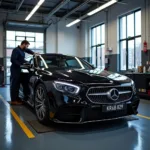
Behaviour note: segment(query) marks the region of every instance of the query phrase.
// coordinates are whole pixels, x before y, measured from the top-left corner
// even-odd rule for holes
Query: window
[[[39,68],[43,68],[44,66],[44,64],[40,57],[37,57],[37,63]]]
[[[33,56],[28,56],[30,57],[25,58],[26,61],[30,63],[32,67],[35,66],[35,58],[34,60]]]
[[[71,67],[75,67],[80,68],[80,65],[76,59],[69,59],[71,60],[66,60],[66,62],[67,66]]]
[[[47,65],[46,62],[43,57],[39,56],[37,58],[37,67],[42,68],[40,69],[47,68],[49,67]],[[49,60],[48,59],[48,61],[49,61]]]
[[[27,40],[31,43],[30,44],[29,48],[36,52],[43,53],[44,53],[44,33],[27,32],[19,31],[6,31],[6,54],[5,52],[6,57],[5,61],[6,63],[6,84],[9,84],[9,82],[8,78],[10,78],[10,68],[11,64],[10,59],[12,52],[12,50],[16,47],[21,44],[22,41],[26,39]],[[28,56],[28,55],[29,54],[25,55]]]
[[[16,41],[20,41],[20,42],[26,39],[25,38],[25,37],[16,36]]]
[[[33,37],[27,37],[26,40],[28,40],[30,42],[34,42],[35,40],[35,38]]]
[[[120,34],[119,38],[120,52],[120,70],[125,71],[129,69],[133,69],[136,68],[141,65],[141,10],[138,10],[124,16],[119,19],[119,24]]]
[[[91,50],[92,64],[96,67],[102,69],[106,68],[105,67],[105,24],[100,24],[102,25],[99,25],[95,27],[94,26],[91,30]]]
[[[80,61],[81,61],[83,65],[86,70],[93,69],[95,68],[93,67],[87,62],[83,59],[80,59]]]
[[[85,69],[89,70],[94,68],[93,67],[82,59],[76,57],[64,56],[57,56],[53,55],[55,56],[47,55],[42,55],[40,59],[40,57],[37,58],[37,61],[38,67],[43,68],[45,66],[47,68],[54,68],[56,69],[61,68],[66,69],[64,68],[69,69],[73,69],[71,68],[78,69]]]
[[[7,57],[11,57],[12,51],[14,49],[7,49],[6,51],[6,55]]]

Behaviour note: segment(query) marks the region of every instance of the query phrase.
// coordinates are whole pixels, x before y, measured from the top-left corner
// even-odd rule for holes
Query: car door
[[[36,82],[38,81],[39,77],[38,71],[37,60],[37,56],[33,56],[33,57],[30,61],[31,66],[32,66],[29,71],[28,81],[29,93],[28,97],[29,97],[28,101],[30,105],[34,106],[34,93]]]
[[[19,97],[24,100],[26,95],[27,98],[26,92],[23,91],[27,88],[26,87],[28,82],[29,70],[27,68],[23,67],[21,67],[21,75],[20,84],[21,82],[19,92]],[[29,61],[33,58],[31,57],[27,57],[25,60],[28,62],[31,62]]]
[[[26,58],[26,60],[30,65],[30,67],[25,69],[24,66],[21,70],[21,82],[20,86],[19,97],[23,99],[29,103],[29,104],[33,106],[34,102],[33,104],[33,95],[34,91],[33,93],[34,89],[33,91],[32,80],[31,80],[35,75],[35,67],[34,62],[34,58],[33,56],[31,57]]]

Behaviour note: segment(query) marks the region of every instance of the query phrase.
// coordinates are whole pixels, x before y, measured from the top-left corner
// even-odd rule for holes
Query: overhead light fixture
[[[25,20],[28,21],[32,16],[38,9],[43,3],[45,0],[39,0],[39,2],[37,4],[26,18]]]
[[[76,19],[76,20],[66,25],[66,27],[70,27],[75,24],[81,21],[80,19]]]
[[[81,17],[79,18],[81,19],[76,19],[76,20],[66,25],[66,27],[70,27],[75,24],[81,21],[82,19],[87,17],[87,15],[90,16],[108,7],[118,2],[118,0],[110,0],[110,1],[106,3],[94,10]]]
[[[90,16],[108,7],[118,2],[118,0],[112,0],[103,5],[92,11],[87,14],[89,16]]]

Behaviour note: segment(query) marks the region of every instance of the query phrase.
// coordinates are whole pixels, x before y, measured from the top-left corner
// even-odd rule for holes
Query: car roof
[[[61,56],[64,57],[62,56],[67,57],[77,57],[75,56],[67,55],[56,53],[47,53],[45,54],[40,54],[40,56]],[[31,55],[30,55],[25,58],[26,60],[34,57]],[[39,56],[38,54],[37,56]],[[79,57],[78,56],[78,58],[79,58]]]
[[[64,56],[73,57],[77,57],[75,56],[67,55],[56,53],[47,53],[45,54],[41,54],[41,56]]]
[[[50,56],[48,55],[53,56],[63,56],[63,54],[55,53],[44,53],[46,54],[41,54],[41,56],[45,55]]]

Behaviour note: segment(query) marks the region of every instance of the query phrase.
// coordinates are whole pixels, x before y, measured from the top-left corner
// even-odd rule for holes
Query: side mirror
[[[33,66],[32,65],[28,63],[24,63],[21,67],[23,69],[29,69]]]

